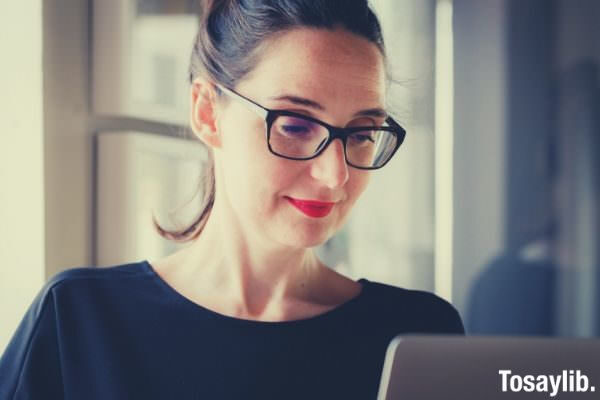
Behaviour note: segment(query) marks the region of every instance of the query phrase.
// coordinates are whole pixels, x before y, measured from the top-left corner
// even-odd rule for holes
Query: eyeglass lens
[[[322,146],[326,143],[330,133],[326,127],[309,120],[297,117],[281,115],[275,119],[271,125],[269,143],[273,151],[282,156],[301,159],[311,157],[321,150]],[[391,156],[396,146],[397,136],[392,132],[374,128],[349,134],[346,140],[346,156],[349,163],[361,167],[377,167],[383,165]]]

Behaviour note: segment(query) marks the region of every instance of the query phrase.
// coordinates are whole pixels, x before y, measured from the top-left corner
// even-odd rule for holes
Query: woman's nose
[[[319,156],[312,160],[311,172],[313,177],[318,180],[321,181],[330,188],[342,187],[348,179],[349,175],[344,153],[344,146],[341,139],[334,139],[329,145]]]

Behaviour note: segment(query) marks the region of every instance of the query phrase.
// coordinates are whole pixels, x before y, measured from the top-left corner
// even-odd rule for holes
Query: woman
[[[165,399],[376,398],[385,351],[392,337],[402,333],[465,333],[459,315],[450,304],[432,294],[408,290],[363,279],[353,281],[323,264],[311,250],[339,231],[366,186],[373,169],[384,167],[403,141],[405,131],[384,112],[386,83],[385,53],[378,21],[364,0],[233,0],[204,2],[201,22],[191,61],[191,128],[208,148],[212,158],[204,208],[197,221],[183,232],[160,231],[171,239],[192,241],[189,246],[163,259],[99,269],[85,268],[67,270],[53,277],[36,298],[0,362],[0,398]]]

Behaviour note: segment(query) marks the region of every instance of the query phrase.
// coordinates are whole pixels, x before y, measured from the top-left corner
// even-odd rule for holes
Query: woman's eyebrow
[[[364,116],[380,118],[387,118],[388,114],[387,113],[384,109],[380,108],[371,108],[373,109],[369,109],[358,111],[360,112],[355,113],[355,116]]]
[[[271,100],[283,100],[288,101],[294,104],[310,107],[320,111],[324,111],[326,109],[321,104],[313,100],[294,95],[282,95],[270,97]],[[363,116],[381,118],[386,118],[388,115],[384,109],[380,108],[372,108],[368,109],[359,111],[354,114],[355,117],[359,116]]]
[[[323,106],[317,102],[309,99],[298,96],[292,95],[282,95],[278,96],[274,96],[269,99],[276,100],[285,100],[290,102],[294,104],[301,105],[316,109],[322,111],[326,109]]]

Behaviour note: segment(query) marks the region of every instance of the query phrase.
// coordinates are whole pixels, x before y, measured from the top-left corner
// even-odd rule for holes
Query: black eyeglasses
[[[294,160],[308,160],[319,156],[328,146],[332,141],[338,138],[343,142],[346,164],[359,169],[373,170],[383,167],[392,157],[404,140],[406,132],[398,123],[388,116],[385,121],[388,126],[371,126],[338,128],[327,124],[317,119],[293,111],[268,109],[228,88],[217,85],[220,90],[232,97],[242,101],[259,115],[265,118],[267,143],[270,152],[277,156]]]

